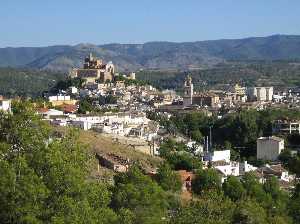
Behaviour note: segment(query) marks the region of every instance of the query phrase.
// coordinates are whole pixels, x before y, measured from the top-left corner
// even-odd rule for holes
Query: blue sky
[[[231,38],[240,38],[254,36],[266,36],[276,34],[300,34],[300,0],[294,0],[111,0],[107,1],[97,0],[15,0],[6,1],[2,0],[0,4],[0,47],[13,46],[44,46],[62,44],[92,43],[96,44],[113,43],[141,43],[149,41],[172,41],[176,42]]]

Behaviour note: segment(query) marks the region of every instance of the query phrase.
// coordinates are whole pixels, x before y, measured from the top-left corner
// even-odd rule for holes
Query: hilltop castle
[[[108,62],[107,64],[104,64],[101,59],[94,58],[91,53],[89,56],[85,58],[83,68],[77,68],[73,69],[71,73],[71,77],[78,77],[84,79],[87,84],[89,83],[93,84],[98,83],[104,83],[107,81],[112,81],[114,77],[115,72],[115,68],[112,62]]]

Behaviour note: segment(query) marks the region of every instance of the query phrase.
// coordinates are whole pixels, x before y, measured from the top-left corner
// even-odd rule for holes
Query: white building
[[[57,101],[67,101],[71,100],[70,97],[71,96],[60,95],[56,95],[58,96],[49,96],[49,98],[48,98],[50,102]]]
[[[251,88],[247,88],[247,92],[248,98],[250,101],[272,101],[273,97],[273,87],[249,87]]]
[[[221,151],[217,151],[209,152],[205,152],[204,156],[204,160],[207,161],[215,162],[216,161],[224,161],[228,163],[229,161],[230,163],[230,150],[225,150]]]
[[[69,87],[69,90],[71,94],[77,94],[78,92],[78,88],[74,86],[70,86],[72,87]]]
[[[0,109],[1,111],[10,112],[11,110],[11,100],[2,100],[4,99],[0,100]]]
[[[254,166],[250,164],[249,165],[247,161],[243,161],[245,162],[240,162],[239,165],[239,171],[240,175],[243,175],[248,172],[257,170],[257,167]]]
[[[63,116],[64,114],[64,112],[59,110],[53,109],[52,109],[43,108],[39,109],[37,113],[40,114],[43,118],[44,119],[50,119],[52,117],[59,116]]]
[[[273,136],[269,137],[261,137],[257,139],[257,159],[272,160],[277,160],[277,159],[279,155],[284,149],[284,140],[281,138]]]
[[[216,169],[223,174],[223,176],[227,177],[228,176],[238,176],[240,175],[239,170],[239,162],[232,161],[228,162],[222,161],[214,161],[216,162],[212,162],[212,166]]]

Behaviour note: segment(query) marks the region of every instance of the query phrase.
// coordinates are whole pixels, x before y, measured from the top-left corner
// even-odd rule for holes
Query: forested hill
[[[62,70],[65,71],[73,67],[81,66],[83,58],[90,52],[107,61],[113,61],[117,66],[120,71],[128,70],[147,69],[158,69],[162,70],[171,69],[178,69],[182,70],[198,68],[206,68],[217,63],[232,60],[283,60],[300,59],[300,36],[292,35],[273,35],[275,36],[227,40],[217,40],[179,43],[165,42],[150,42],[143,44],[111,44],[103,45],[81,44],[73,46],[61,46],[39,47],[34,48],[30,47],[14,48],[0,48],[0,66],[10,66],[14,67],[18,66],[42,69]]]
[[[40,97],[44,91],[47,91],[54,87],[58,81],[66,79],[66,74],[63,73],[47,71],[22,69],[4,68],[0,68],[0,95],[4,95],[6,97],[13,97],[17,96],[30,97]]]

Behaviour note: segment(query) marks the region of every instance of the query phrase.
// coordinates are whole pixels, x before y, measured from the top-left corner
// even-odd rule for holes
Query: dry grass
[[[103,154],[112,153],[126,159],[128,158],[131,161],[140,163],[145,169],[151,169],[156,168],[161,161],[161,158],[149,155],[133,149],[130,147],[126,147],[125,145],[114,142],[112,138],[92,131],[84,131],[80,130],[79,139],[80,142],[88,145],[88,148],[94,153],[98,153]]]
[[[160,157],[154,156],[149,155],[133,149],[132,147],[127,147],[126,145],[115,142],[112,137],[92,131],[87,131],[79,130],[79,142],[85,144],[89,150],[90,153],[95,154],[97,153],[102,154],[112,153],[121,157],[125,159],[129,159],[130,161],[139,163],[144,169],[148,171],[152,170],[157,167],[162,160]],[[113,176],[114,172],[105,168],[101,168],[98,172],[97,160],[96,162],[96,158],[93,162],[91,174],[92,177],[100,178],[104,176]],[[55,127],[56,131],[63,134],[63,135],[67,132],[67,128],[63,127]]]

